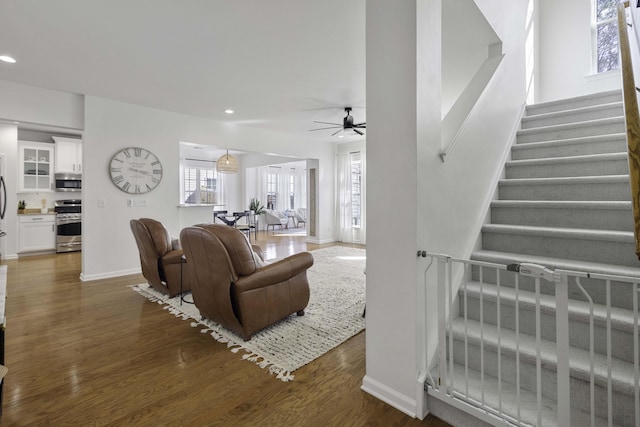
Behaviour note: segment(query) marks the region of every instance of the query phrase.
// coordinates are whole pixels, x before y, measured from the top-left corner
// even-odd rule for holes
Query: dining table
[[[218,219],[227,225],[232,226],[236,226],[236,223],[242,218],[249,215],[249,212],[247,211],[229,213],[226,211],[214,211],[214,223],[216,219]]]

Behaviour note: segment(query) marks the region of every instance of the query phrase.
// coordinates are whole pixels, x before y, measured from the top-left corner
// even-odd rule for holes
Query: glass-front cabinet
[[[52,191],[53,185],[53,158],[54,152],[52,144],[31,142],[20,141],[19,146],[19,192],[23,192]]]

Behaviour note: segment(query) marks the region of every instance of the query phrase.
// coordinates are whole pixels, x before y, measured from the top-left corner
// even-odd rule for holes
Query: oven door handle
[[[77,219],[58,219],[56,223],[58,226],[63,225],[65,225],[77,223],[81,223],[81,220]]]

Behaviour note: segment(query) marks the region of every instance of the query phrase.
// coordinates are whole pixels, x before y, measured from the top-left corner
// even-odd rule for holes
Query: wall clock
[[[130,147],[119,150],[113,157],[110,162],[110,174],[112,182],[121,190],[129,194],[143,194],[151,191],[160,183],[163,171],[162,166],[158,158],[151,152],[145,148],[135,147]]]

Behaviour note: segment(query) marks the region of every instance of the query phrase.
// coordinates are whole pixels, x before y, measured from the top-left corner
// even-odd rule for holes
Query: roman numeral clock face
[[[143,194],[151,191],[160,183],[162,176],[162,165],[156,156],[151,152],[143,148],[135,147],[129,147],[118,151],[112,158],[110,164],[110,175],[113,183],[121,190],[130,194]]]

